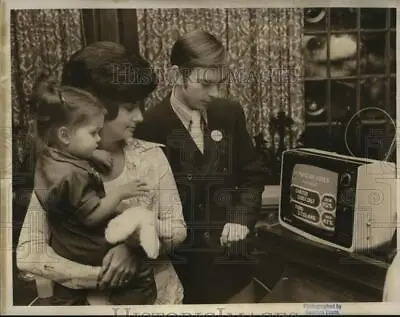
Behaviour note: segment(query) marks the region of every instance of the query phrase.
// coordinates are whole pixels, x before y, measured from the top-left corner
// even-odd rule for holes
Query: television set
[[[373,249],[390,242],[396,229],[396,167],[394,163],[363,158],[352,157],[310,148],[300,148],[283,151],[281,166],[281,193],[279,205],[279,223],[287,229],[311,240],[342,250],[350,252],[361,252]]]

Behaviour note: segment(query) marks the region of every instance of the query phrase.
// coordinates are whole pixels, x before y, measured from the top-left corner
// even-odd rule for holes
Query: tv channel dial
[[[349,173],[345,173],[341,175],[340,182],[342,185],[348,187],[351,183],[352,178],[350,174]]]

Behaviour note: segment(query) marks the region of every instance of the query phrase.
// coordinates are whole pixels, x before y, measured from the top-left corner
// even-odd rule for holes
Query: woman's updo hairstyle
[[[151,68],[149,63],[138,54],[130,52],[122,45],[114,42],[100,41],[91,44],[74,53],[64,67],[62,79],[63,84],[91,91],[97,97],[103,101],[108,112],[105,120],[112,120],[117,116],[119,109],[117,104],[126,103],[131,103],[135,104],[145,99],[150,93],[154,91],[158,83],[155,72]]]

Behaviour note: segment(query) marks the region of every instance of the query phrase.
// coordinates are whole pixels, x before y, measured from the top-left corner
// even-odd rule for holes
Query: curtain
[[[277,147],[277,137],[270,128],[270,116],[276,117],[280,111],[284,111],[293,121],[291,128],[291,133],[286,133],[284,141],[286,147],[295,147],[304,127],[304,105],[302,73],[303,65],[301,49],[303,22],[303,10],[299,8],[291,8],[279,9],[272,8],[258,9],[143,9],[137,10],[139,45],[141,54],[152,63],[158,71],[159,76],[165,76],[169,67],[169,57],[172,46],[177,37],[177,33],[182,34],[197,29],[202,29],[208,31],[218,37],[227,49],[230,74],[225,90],[230,96],[240,101],[245,111],[249,133],[253,136],[261,133],[268,146]],[[166,96],[171,87],[169,78],[160,78],[160,84],[156,91],[150,96],[146,103],[147,107],[156,103]]]
[[[136,9],[82,9],[82,19],[83,23],[85,44],[89,44],[98,41],[111,41],[121,43],[129,50],[133,52],[138,52],[137,26],[136,13]]]
[[[14,216],[23,219],[27,202],[30,196],[33,180],[33,172],[35,160],[35,152],[34,139],[31,134],[30,126],[33,120],[33,110],[28,102],[35,82],[39,74],[43,71],[47,71],[60,81],[64,62],[78,49],[82,47],[81,14],[79,10],[52,10],[11,10],[11,71],[12,85],[11,89],[12,99],[12,123],[13,145],[13,191],[15,195]]]

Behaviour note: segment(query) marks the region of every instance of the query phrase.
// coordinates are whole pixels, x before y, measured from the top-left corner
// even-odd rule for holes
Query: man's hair
[[[148,62],[138,54],[132,53],[127,50],[125,46],[114,42],[100,41],[91,44],[74,53],[64,67],[62,77],[62,84],[83,89],[91,92],[102,101],[112,101],[110,102],[104,102],[108,112],[105,120],[113,120],[117,115],[119,110],[117,105],[121,103],[136,103],[145,99],[149,94],[155,90],[158,82],[155,73]]]
[[[225,49],[221,42],[213,35],[203,30],[195,30],[179,38],[173,46],[171,53],[170,61],[172,65],[177,65],[183,73],[189,73],[190,75],[190,70],[196,67],[202,67],[206,68],[215,67],[222,67],[225,62]],[[185,71],[189,70],[189,72]]]
[[[57,135],[56,130],[60,127],[64,125],[74,128],[82,126],[90,122],[90,119],[97,115],[104,115],[106,110],[101,102],[94,96],[88,92],[74,87],[57,85],[56,81],[45,75],[42,75],[36,84],[31,98],[31,102],[34,107],[36,114],[36,131],[38,136],[43,143],[50,145],[57,143]]]

